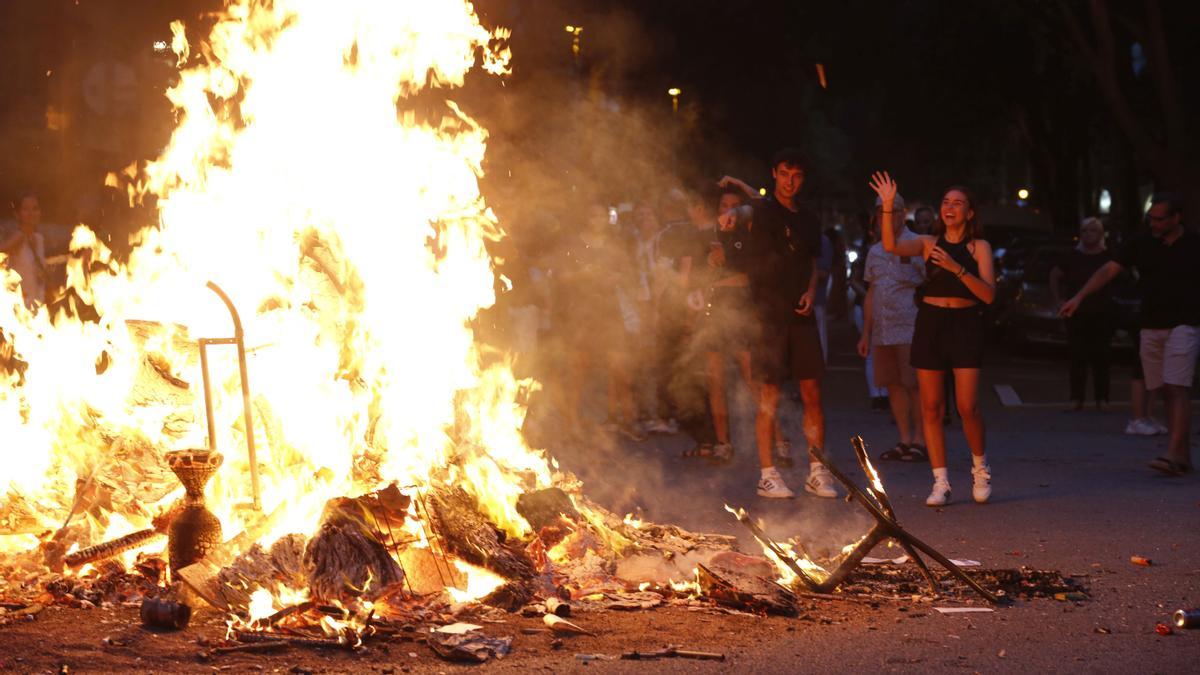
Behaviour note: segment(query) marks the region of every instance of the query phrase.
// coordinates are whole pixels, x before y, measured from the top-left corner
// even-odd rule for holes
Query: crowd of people
[[[958,415],[972,457],[971,496],[979,504],[990,500],[992,476],[980,403],[980,376],[989,329],[987,310],[997,293],[994,252],[985,236],[972,191],[959,185],[946,189],[939,205],[909,208],[886,172],[871,177],[875,210],[853,226],[863,233],[862,249],[848,260],[839,230],[823,227],[819,215],[799,196],[810,168],[803,153],[785,148],[771,159],[772,186],[761,194],[734,176],[693,189],[673,190],[657,201],[641,201],[622,213],[595,199],[582,228],[572,231],[535,265],[547,299],[541,352],[553,355],[544,375],[562,434],[586,441],[590,434],[608,432],[639,442],[651,434],[684,433],[692,440],[684,456],[716,464],[729,464],[736,453],[730,431],[729,373],[742,381],[755,400],[754,449],[760,468],[756,492],[767,499],[796,496],[778,469],[808,459],[804,491],[819,497],[837,497],[832,477],[816,457],[826,448],[822,385],[828,353],[827,304],[850,295],[871,401],[892,413],[899,439],[881,459],[930,463],[933,485],[925,503],[937,507],[952,500],[944,426],[954,410]],[[1171,452],[1150,465],[1173,476],[1192,471],[1187,435],[1188,392],[1200,347],[1196,293],[1200,260],[1176,196],[1156,195],[1146,219],[1151,228],[1112,256],[1104,250],[1102,225],[1092,217],[1082,224],[1077,248],[1057,265],[1051,282],[1061,297],[1071,343],[1071,397],[1081,409],[1087,371],[1092,370],[1097,400],[1108,402],[1108,353],[1113,331],[1105,315],[1103,285],[1123,269],[1137,267],[1145,300],[1134,384],[1165,396],[1171,440]],[[795,453],[779,419],[780,390],[793,382],[802,408],[804,453]],[[582,413],[584,392],[600,370],[607,375],[607,417],[593,426]],[[1130,433],[1159,433],[1137,395]]]
[[[783,148],[771,160],[772,188],[761,193],[732,175],[694,189],[672,189],[659,199],[640,201],[622,213],[599,197],[586,202],[582,221],[527,258],[516,299],[507,303],[515,351],[537,354],[560,436],[587,442],[594,433],[614,434],[639,443],[649,435],[685,433],[692,441],[684,456],[720,465],[731,463],[736,453],[730,430],[729,365],[755,399],[754,440],[759,467],[757,494],[770,499],[795,497],[778,468],[793,465],[792,441],[784,432],[778,415],[782,386],[794,382],[803,411],[802,433],[809,473],[803,490],[820,498],[838,497],[831,474],[817,458],[826,448],[822,384],[829,352],[827,318],[850,311],[839,304],[852,294],[858,354],[865,359],[867,388],[875,406],[891,410],[899,440],[880,455],[883,460],[929,462],[934,482],[926,504],[939,507],[952,500],[944,426],[954,404],[973,460],[971,497],[980,504],[990,500],[992,476],[978,394],[988,328],[986,308],[997,297],[994,258],[970,190],[958,185],[944,191],[938,210],[924,205],[909,211],[895,181],[884,171],[871,176],[875,210],[861,217],[862,249],[849,257],[838,228],[823,228],[820,216],[799,196],[811,166],[801,151]],[[1098,408],[1108,403],[1110,350],[1115,324],[1107,284],[1127,270],[1136,270],[1142,302],[1133,379],[1133,416],[1127,434],[1169,433],[1169,451],[1149,466],[1173,477],[1190,473],[1190,392],[1200,346],[1200,236],[1184,227],[1182,200],[1170,193],[1152,197],[1144,231],[1113,252],[1106,247],[1103,224],[1093,217],[1082,221],[1076,248],[1050,272],[1051,287],[1066,320],[1070,358],[1070,394],[1076,409],[1083,409],[1089,371]],[[47,259],[37,195],[25,194],[12,201],[13,226],[0,245],[10,284],[17,281],[28,305],[45,302]],[[606,420],[595,426],[582,411],[589,382],[606,382]],[[1165,428],[1148,414],[1148,398],[1161,394],[1168,417]]]

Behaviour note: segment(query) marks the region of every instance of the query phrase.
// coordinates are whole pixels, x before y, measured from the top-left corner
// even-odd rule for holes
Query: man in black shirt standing
[[[797,379],[804,408],[803,429],[810,451],[824,447],[824,423],[820,385],[824,364],[816,322],[813,314],[818,271],[814,259],[820,254],[821,230],[818,217],[797,199],[806,176],[807,162],[803,154],[791,148],[777,152],[772,160],[773,194],[723,213],[718,220],[728,255],[742,255],[746,261],[751,298],[759,329],[751,349],[751,370],[758,387],[759,408],[756,418],[756,437],[762,474],[758,486],[758,495],[771,498],[794,497],[774,464],[790,465],[791,457],[775,451],[775,434],[780,385],[789,378]],[[837,496],[830,473],[810,455],[810,476],[804,488],[814,495],[831,498]]]
[[[1139,274],[1139,289],[1142,299],[1140,355],[1148,391],[1163,388],[1167,404],[1170,437],[1167,455],[1151,462],[1150,467],[1170,475],[1182,475],[1193,471],[1189,441],[1190,403],[1189,390],[1192,384],[1200,346],[1200,251],[1200,236],[1185,229],[1182,223],[1182,199],[1173,193],[1154,194],[1146,219],[1150,235],[1134,239],[1093,275],[1078,293],[1064,304],[1060,312],[1064,316],[1072,316],[1088,296],[1098,291],[1127,268],[1135,267]]]

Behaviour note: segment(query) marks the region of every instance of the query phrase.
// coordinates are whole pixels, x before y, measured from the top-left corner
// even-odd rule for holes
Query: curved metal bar
[[[234,305],[228,295],[216,284],[212,281],[208,281],[206,286],[216,294],[220,298],[227,308],[231,316],[234,327],[234,338],[242,338],[244,334],[239,315]]]
[[[254,441],[253,415],[250,391],[248,381],[248,371],[243,327],[238,313],[231,299],[214,281],[208,281],[206,286],[218,296],[229,311],[234,327],[234,336],[231,342],[236,346],[243,403],[244,425],[251,477],[253,506],[261,511],[261,506],[258,471]],[[210,447],[215,448],[215,431],[213,427],[211,395],[210,396],[207,362],[205,350],[208,344],[229,343],[222,339],[212,340],[201,339],[201,358],[204,377],[206,405],[210,437]]]

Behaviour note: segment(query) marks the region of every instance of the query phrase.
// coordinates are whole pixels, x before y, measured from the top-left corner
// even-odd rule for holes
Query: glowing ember
[[[503,578],[485,569],[474,566],[460,560],[455,560],[454,565],[466,579],[465,588],[458,588],[450,587],[445,590],[455,602],[466,602],[481,599],[496,590],[506,582]]]

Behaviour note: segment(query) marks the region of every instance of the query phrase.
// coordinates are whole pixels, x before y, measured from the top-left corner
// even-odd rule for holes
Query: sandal
[[[713,448],[711,456],[709,458],[709,463],[716,465],[723,465],[730,464],[734,457],[734,449],[732,445],[728,443],[718,443]]]
[[[706,443],[702,443],[697,445],[689,450],[686,450],[680,455],[684,458],[702,458],[707,459],[713,457],[713,445]]]
[[[1193,468],[1191,466],[1176,462],[1164,457],[1157,457],[1148,464],[1149,467],[1169,476],[1182,476],[1192,472]]]
[[[927,450],[923,445],[914,443],[909,445],[906,452],[899,460],[906,462],[921,462],[928,461],[928,455]]]
[[[885,461],[905,461],[906,456],[909,451],[909,446],[899,441],[895,446],[879,455],[879,459]]]

